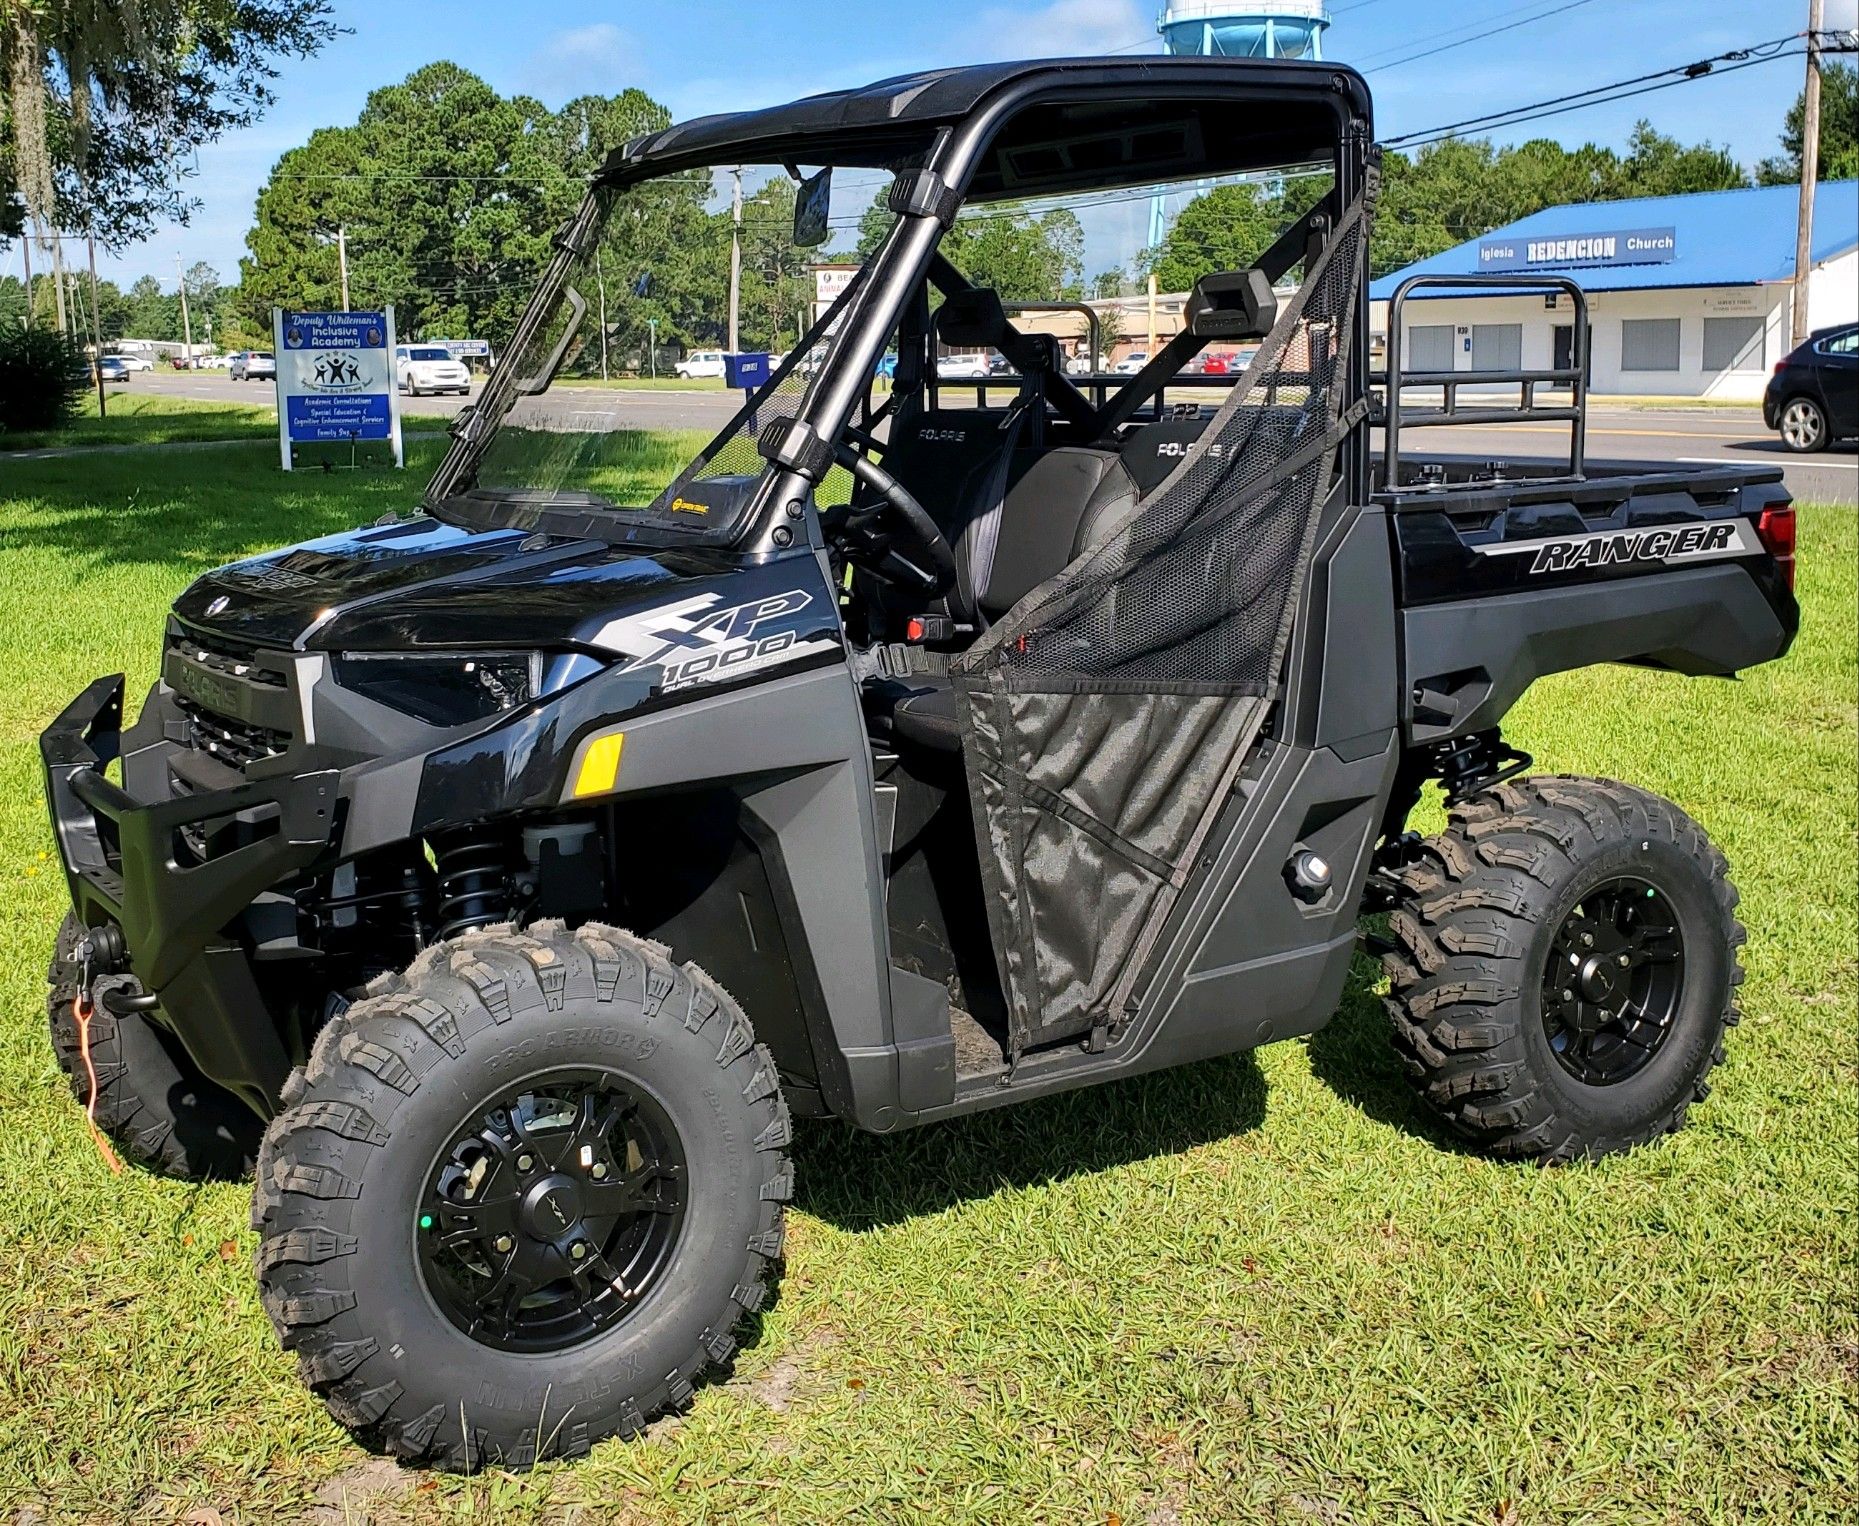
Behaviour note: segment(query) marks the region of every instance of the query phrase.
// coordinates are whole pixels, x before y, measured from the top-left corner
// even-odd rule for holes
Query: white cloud
[[[998,6],[981,13],[970,33],[971,56],[1004,59],[1106,54],[1115,51],[1142,51],[1131,46],[1155,39],[1155,6],[1145,0],[1051,0],[1045,5],[1030,9],[1022,6]]]
[[[555,106],[582,94],[611,95],[639,82],[643,71],[638,46],[629,34],[611,23],[596,23],[555,33],[530,55],[519,72],[524,89]]]

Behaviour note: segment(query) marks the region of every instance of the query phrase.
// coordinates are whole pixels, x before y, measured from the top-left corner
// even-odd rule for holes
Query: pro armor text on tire
[[[1395,951],[1385,956],[1395,1047],[1425,1101],[1452,1126],[1500,1156],[1558,1161],[1614,1153],[1680,1128],[1692,1103],[1708,1095],[1707,1073],[1722,1059],[1725,1029],[1737,1021],[1738,952],[1745,939],[1724,857],[1679,807],[1637,788],[1597,779],[1547,776],[1519,779],[1473,795],[1452,807],[1448,827],[1399,872],[1400,901],[1389,922]]]
[[[610,1434],[635,1435],[733,1357],[743,1319],[761,1306],[781,1249],[783,1204],[791,1197],[790,1124],[772,1060],[734,1000],[696,966],[676,964],[662,947],[613,928],[544,923],[478,929],[424,951],[403,976],[385,976],[322,1031],[266,1134],[253,1198],[264,1307],[307,1382],[366,1445],[450,1468],[525,1467],[542,1457],[576,1455]]]
[[[176,1178],[238,1180],[252,1175],[263,1124],[238,1098],[202,1076],[178,1041],[141,1014],[116,1015],[99,1002],[88,1021],[88,1045],[97,1087],[95,1115],[98,1126],[130,1159],[151,1170]],[[82,977],[77,954],[85,930],[69,915],[59,932],[48,974],[48,1021],[53,1051],[79,1105],[88,1103],[91,1082],[83,1061],[74,1006]]]

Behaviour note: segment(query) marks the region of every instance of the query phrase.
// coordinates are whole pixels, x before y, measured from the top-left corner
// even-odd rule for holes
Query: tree
[[[507,335],[548,252],[549,238],[579,193],[550,150],[560,145],[545,108],[527,96],[506,101],[476,76],[451,63],[436,63],[370,95],[355,127],[319,129],[304,147],[285,153],[260,194],[240,273],[247,313],[255,322],[272,307],[335,307],[341,299],[336,236],[346,232],[352,304],[358,307],[397,305],[399,331],[410,336]]]
[[[185,221],[193,207],[179,169],[201,145],[255,121],[271,103],[276,58],[311,55],[337,33],[324,0],[0,0],[0,238],[17,235],[26,220],[40,227],[91,230],[106,247],[119,248],[145,236],[158,220]]]
[[[796,343],[814,297],[810,274],[812,251],[797,247],[791,239],[797,186],[783,175],[772,178],[744,201],[742,236],[741,341],[745,350],[784,350]]]
[[[1843,62],[1823,62],[1821,85],[1821,112],[1817,167],[1819,180],[1859,178],[1859,65]],[[1781,138],[1784,155],[1763,160],[1757,170],[1761,184],[1793,184],[1801,180],[1805,119],[1805,90],[1801,91],[1787,114]]]
[[[1423,146],[1411,156],[1394,152],[1384,158],[1383,185],[1371,251],[1372,270],[1377,274],[1399,268],[1550,206],[1735,188],[1749,184],[1748,177],[1725,150],[1708,143],[1688,146],[1659,133],[1643,120],[1634,129],[1625,155],[1590,143],[1572,149],[1544,138],[1501,149],[1488,140],[1451,138]]]
[[[1623,196],[1643,197],[1688,194],[1748,187],[1751,179],[1726,150],[1707,142],[1689,147],[1654,130],[1648,121],[1639,121],[1629,141],[1628,153],[1620,165]]]
[[[1191,199],[1173,222],[1162,244],[1144,253],[1141,262],[1163,291],[1185,292],[1205,273],[1248,269],[1274,240],[1281,228],[1304,212],[1329,188],[1326,178],[1306,177],[1270,185],[1248,181],[1217,186]]]
[[[130,337],[157,340],[179,340],[181,328],[178,299],[164,292],[155,277],[146,274],[134,282],[126,295],[125,333]]]
[[[993,289],[1006,301],[1077,300],[1082,294],[1084,234],[1076,213],[1063,208],[1036,214],[1007,204],[986,206],[959,217],[942,241],[941,252],[976,285]]]
[[[247,321],[268,327],[271,307],[333,307],[341,301],[335,236],[346,233],[352,303],[357,307],[395,305],[399,332],[408,337],[486,337],[501,349],[551,252],[553,235],[572,212],[610,148],[639,133],[668,125],[668,112],[636,89],[611,98],[581,97],[556,114],[529,97],[503,98],[481,79],[454,64],[441,61],[371,94],[354,126],[321,128],[280,160],[260,193],[241,268],[242,311]],[[675,339],[695,322],[691,300],[696,262],[714,243],[707,176],[680,176],[625,192],[603,232],[594,279],[612,295],[642,293],[609,306],[610,340],[643,348],[646,319],[659,319],[661,338]]]
[[[1113,267],[1101,271],[1092,277],[1088,284],[1090,296],[1094,299],[1107,299],[1116,297],[1122,294],[1127,281],[1126,272],[1120,267]]]

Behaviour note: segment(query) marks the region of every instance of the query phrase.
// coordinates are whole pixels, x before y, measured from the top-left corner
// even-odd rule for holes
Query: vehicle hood
[[[726,607],[737,589],[752,593],[768,582],[768,566],[747,566],[725,551],[652,549],[518,530],[471,531],[423,516],[311,541],[236,563],[201,577],[176,601],[175,615],[189,625],[255,644],[308,650],[389,651],[515,648],[619,650],[609,634],[629,613],[700,597],[708,607]],[[789,583],[809,568],[821,594],[805,601],[837,631],[836,613],[810,553],[784,562]]]

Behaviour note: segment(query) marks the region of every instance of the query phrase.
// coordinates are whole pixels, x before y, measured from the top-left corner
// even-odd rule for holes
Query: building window
[[[1622,319],[1622,353],[1621,370],[1626,371],[1678,371],[1680,367],[1680,342],[1681,320],[1677,318],[1663,319]]]
[[[1423,325],[1409,327],[1406,332],[1407,344],[1407,355],[1403,363],[1404,370],[1416,372],[1448,372],[1454,369],[1453,339],[1454,330],[1452,325]]]
[[[1472,369],[1476,371],[1517,371],[1522,367],[1522,324],[1474,324],[1472,328]]]
[[[1704,321],[1703,365],[1705,372],[1742,371],[1761,371],[1765,364],[1764,319],[1754,316],[1740,317],[1706,317]]]

